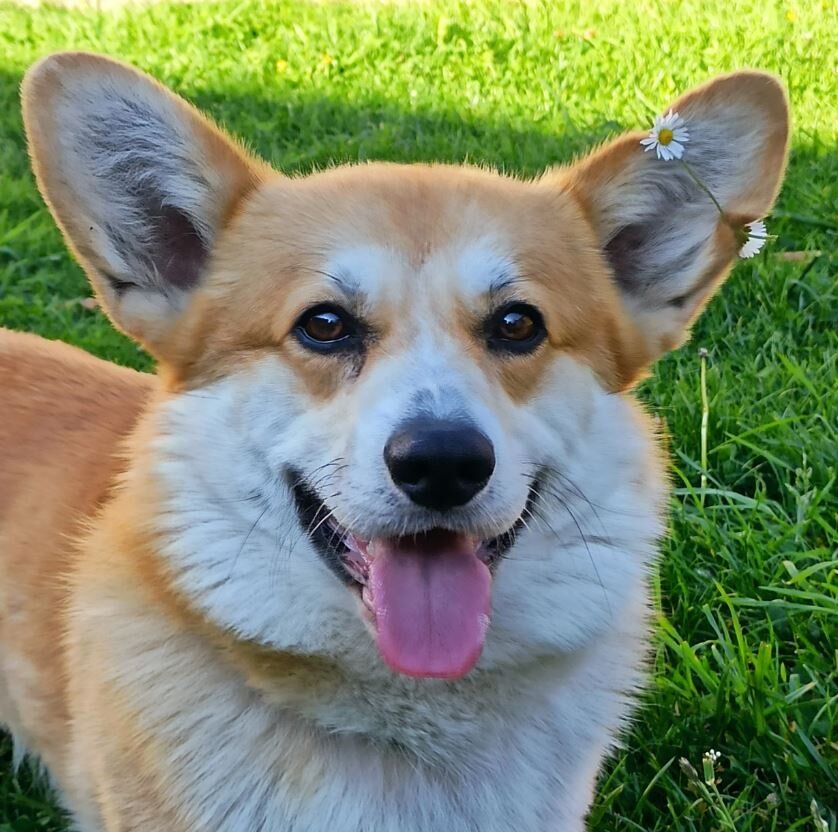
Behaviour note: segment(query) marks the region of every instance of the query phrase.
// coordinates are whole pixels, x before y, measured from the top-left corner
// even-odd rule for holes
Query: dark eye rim
[[[526,354],[533,352],[546,338],[547,332],[542,313],[533,305],[519,301],[514,301],[497,308],[487,320],[485,326],[485,337],[490,350],[501,353]],[[513,311],[520,312],[530,317],[535,325],[533,335],[527,339],[517,340],[505,338],[496,334],[504,316]]]
[[[298,317],[293,328],[293,332],[298,342],[305,348],[315,352],[324,353],[357,352],[362,348],[364,336],[366,331],[362,324],[349,312],[338,304],[329,302],[319,302],[305,309]],[[311,317],[325,312],[330,312],[340,317],[345,326],[345,334],[338,338],[330,341],[321,341],[311,337],[305,330],[305,324]]]

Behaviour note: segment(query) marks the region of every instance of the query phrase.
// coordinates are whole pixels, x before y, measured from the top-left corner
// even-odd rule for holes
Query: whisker
[[[267,512],[270,506],[266,505],[251,526],[244,538],[234,558],[225,582],[229,582],[231,579],[239,559],[252,534]]]
[[[614,617],[608,593],[602,580],[599,570],[592,553],[589,540],[575,513],[574,513],[564,495],[554,488],[550,488],[548,484],[538,483],[540,487],[532,486],[536,499],[533,506],[533,513],[550,531],[560,544],[563,539],[556,531],[544,516],[543,505],[544,493],[541,488],[546,490],[548,495],[553,498],[569,516],[585,548],[595,574],[597,582],[603,592],[610,617]],[[607,541],[609,545],[614,545],[610,539],[597,537],[590,539],[596,542]]]
[[[565,474],[557,468],[550,468],[547,475],[561,478],[564,482],[568,483],[574,493],[582,499],[591,509],[597,521],[605,532],[605,527],[595,505],[593,503],[576,483]]]
[[[537,472],[546,471],[548,480],[551,475],[558,477],[564,480],[583,501],[589,504],[592,509],[596,509],[600,511],[621,516],[636,518],[643,516],[633,512],[623,511],[597,502],[590,499],[581,488],[565,473],[556,466],[522,460],[521,459],[520,464]],[[520,475],[528,480],[532,480],[532,475],[523,471]]]
[[[613,612],[608,594],[602,581],[599,571],[592,553],[586,536],[575,515],[566,501],[560,500],[560,504],[570,516],[578,531],[584,545],[598,582],[603,591],[608,609],[609,616],[613,617]]]

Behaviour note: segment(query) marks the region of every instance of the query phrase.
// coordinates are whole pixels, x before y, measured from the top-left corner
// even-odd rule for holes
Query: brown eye
[[[501,309],[491,318],[487,327],[489,348],[498,351],[524,353],[534,350],[546,336],[546,332],[542,316],[536,308],[527,304],[515,303]]]
[[[298,340],[306,347],[321,352],[342,351],[360,348],[362,342],[360,325],[349,313],[337,306],[329,304],[321,304],[308,310],[298,319],[295,329]]]
[[[516,311],[509,311],[504,314],[499,322],[498,333],[504,339],[515,341],[522,341],[531,338],[535,330],[536,325],[532,318],[524,312]]]
[[[303,326],[304,331],[307,336],[318,342],[328,342],[338,340],[344,336],[345,332],[345,326],[343,321],[339,315],[331,311],[323,311],[310,316]]]

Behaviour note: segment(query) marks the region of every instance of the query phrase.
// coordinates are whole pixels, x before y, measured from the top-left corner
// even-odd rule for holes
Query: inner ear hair
[[[174,290],[187,290],[197,285],[213,236],[212,208],[207,204],[211,197],[212,186],[199,158],[200,148],[190,145],[190,125],[169,124],[166,111],[126,97],[125,91],[106,89],[88,117],[79,126],[79,135],[66,151],[78,171],[78,189],[85,189],[92,223],[97,224],[120,258],[111,272],[120,283],[167,294]]]
[[[547,178],[575,198],[590,222],[628,314],[647,343],[651,358],[684,341],[690,324],[727,273],[741,245],[740,236],[746,224],[766,215],[774,202],[785,168],[789,130],[788,109],[784,90],[774,77],[760,72],[744,71],[720,77],[691,91],[666,108],[681,115],[689,134],[683,141],[683,159],[661,159],[641,146],[642,132],[622,136],[570,168],[550,174]]]
[[[155,353],[156,342],[164,339],[188,301],[189,294],[201,284],[216,238],[243,199],[268,175],[268,168],[250,157],[189,104],[143,73],[106,57],[83,53],[56,53],[29,69],[22,86],[24,120],[38,185],[67,241],[85,268],[104,307],[115,323]]]

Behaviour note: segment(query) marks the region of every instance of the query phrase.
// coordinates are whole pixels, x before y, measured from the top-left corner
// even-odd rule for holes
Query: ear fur
[[[592,224],[627,309],[647,343],[649,355],[655,357],[684,341],[690,324],[725,277],[740,245],[733,229],[767,214],[776,198],[786,164],[789,128],[788,106],[783,88],[773,76],[753,71],[744,71],[717,78],[685,94],[666,109],[680,114],[690,132],[683,159],[721,205],[727,219],[679,161],[663,161],[640,146],[641,133],[623,136],[569,169],[558,172],[559,185],[575,197]]]
[[[23,115],[38,186],[73,251],[83,265],[103,305],[117,325],[154,352],[158,353],[193,289],[200,284],[214,240],[244,197],[258,184],[265,170],[187,103],[132,67],[102,56],[83,53],[58,53],[41,60],[28,71],[22,85]]]

